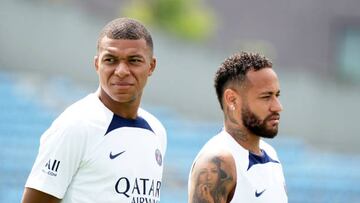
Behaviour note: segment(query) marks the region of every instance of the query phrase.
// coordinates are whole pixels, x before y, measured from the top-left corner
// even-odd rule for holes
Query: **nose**
[[[276,97],[271,104],[270,111],[275,112],[281,112],[283,109],[283,107],[278,97]]]
[[[121,78],[126,76],[130,74],[130,72],[129,68],[127,64],[123,62],[119,63],[115,70],[115,75],[117,75],[118,77],[122,77]]]

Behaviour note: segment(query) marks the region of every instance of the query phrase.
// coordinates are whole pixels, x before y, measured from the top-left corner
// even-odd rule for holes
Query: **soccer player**
[[[242,52],[231,56],[224,61],[218,70],[215,77],[215,87],[218,99],[224,114],[224,127],[222,131],[208,141],[201,150],[195,159],[189,175],[188,198],[188,203],[225,203],[229,202],[238,203],[242,202],[281,203],[287,202],[287,197],[282,166],[274,149],[261,138],[273,138],[277,135],[280,116],[282,106],[279,100],[280,90],[278,78],[272,67],[272,63],[266,58],[257,54]]]
[[[103,29],[98,39],[97,53],[94,59],[95,68],[99,78],[99,86],[98,90],[70,106],[53,122],[51,126],[41,137],[39,152],[31,172],[26,183],[22,203],[54,203],[58,202],[75,203],[82,203],[159,202],[163,168],[163,160],[166,148],[166,131],[160,122],[152,115],[140,107],[142,93],[148,77],[152,75],[156,65],[156,60],[153,55],[153,43],[151,35],[141,23],[133,19],[125,18],[119,18],[108,23]]]

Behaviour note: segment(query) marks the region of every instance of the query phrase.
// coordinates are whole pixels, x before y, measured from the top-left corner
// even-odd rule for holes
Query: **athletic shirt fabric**
[[[41,136],[39,152],[25,186],[41,191],[61,199],[63,203],[115,203],[159,202],[163,168],[163,161],[166,149],[166,131],[160,122],[151,114],[140,108],[138,112],[138,118],[133,120],[123,118],[114,114],[104,106],[94,92],[67,108],[52,124],[50,128]]]
[[[200,151],[194,162],[195,163],[198,158],[204,151],[213,150],[227,151],[231,153],[235,161],[237,177],[236,188],[231,203],[247,202],[248,203],[288,203],[285,181],[281,164],[275,151],[269,144],[262,140],[260,141],[260,145],[263,155],[259,156],[253,154],[238,144],[232,136],[223,130],[218,134],[208,141]]]

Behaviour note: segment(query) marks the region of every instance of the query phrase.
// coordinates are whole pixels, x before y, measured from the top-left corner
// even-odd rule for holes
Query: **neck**
[[[261,151],[259,144],[260,142],[260,137],[252,134],[247,131],[249,130],[243,130],[239,128],[233,128],[225,125],[225,131],[231,135],[236,141],[239,145],[240,145],[245,149],[253,153],[253,154],[260,155],[262,154]]]
[[[101,89],[98,93],[98,96],[101,102],[111,111],[115,114],[124,118],[129,119],[136,119],[137,117],[137,112],[140,104],[141,103],[137,101],[125,102],[118,102],[114,100],[107,94],[102,90]]]
[[[226,115],[225,116],[225,123],[224,121],[225,131],[228,133],[235,139],[237,143],[247,150],[255,154],[260,155],[261,155],[261,150],[259,145],[260,141],[260,137],[250,132],[249,131],[248,129],[244,127],[241,121],[234,116],[230,114]]]
[[[248,150],[254,154],[259,155],[261,155],[260,142],[260,137],[252,133],[242,124],[241,120],[237,114],[237,112],[232,110],[227,107],[224,111],[224,121],[225,131],[231,135],[236,141],[239,145],[241,145],[244,149]]]

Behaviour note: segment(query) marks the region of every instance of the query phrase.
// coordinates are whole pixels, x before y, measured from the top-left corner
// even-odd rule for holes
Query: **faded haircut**
[[[246,74],[251,70],[257,71],[264,68],[272,68],[272,62],[268,59],[266,57],[262,56],[257,53],[240,52],[234,54],[226,59],[219,67],[215,75],[214,84],[218,100],[222,110],[223,108],[222,98],[225,89],[227,85],[235,81],[242,84],[246,78]]]
[[[147,45],[150,49],[152,55],[153,51],[153,41],[150,33],[143,24],[142,24],[138,21],[134,19],[128,18],[117,18],[108,23],[101,31],[97,41],[97,50],[99,50],[100,42],[105,36],[111,39],[117,39],[134,40],[143,39],[145,40]]]

